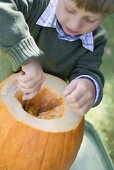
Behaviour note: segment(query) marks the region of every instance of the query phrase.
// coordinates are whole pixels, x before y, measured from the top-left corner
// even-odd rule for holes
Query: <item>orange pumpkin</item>
[[[13,74],[0,84],[0,170],[69,170],[78,153],[83,138],[84,126],[84,118],[78,115],[71,110],[66,104],[62,95],[62,93],[66,86],[66,83],[61,79],[51,75],[45,73],[45,80],[38,95],[33,99],[26,103],[25,111],[22,107],[22,93],[18,90],[17,85],[17,74]]]

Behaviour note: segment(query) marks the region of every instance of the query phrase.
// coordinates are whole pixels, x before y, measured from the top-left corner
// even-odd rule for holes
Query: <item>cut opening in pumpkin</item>
[[[24,109],[26,112],[32,115],[41,119],[54,119],[60,117],[62,117],[64,113],[63,99],[62,97],[58,97],[56,93],[53,91],[47,88],[41,88],[39,92],[38,93],[35,98],[32,99],[25,102]],[[23,96],[22,92],[18,91],[15,95],[17,99],[21,102],[21,104],[23,103],[22,98],[22,94]]]

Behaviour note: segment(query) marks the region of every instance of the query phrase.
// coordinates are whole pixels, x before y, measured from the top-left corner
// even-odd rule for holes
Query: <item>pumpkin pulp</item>
[[[47,88],[43,88],[45,87],[41,88],[37,95],[33,99],[29,100],[26,100],[24,107],[24,110],[28,113],[32,115],[41,119],[54,119],[60,117],[62,117],[64,112],[63,102],[63,98],[62,97],[58,97],[56,93],[51,90]],[[22,96],[23,95],[19,90],[15,95],[18,100],[22,103],[23,103]]]

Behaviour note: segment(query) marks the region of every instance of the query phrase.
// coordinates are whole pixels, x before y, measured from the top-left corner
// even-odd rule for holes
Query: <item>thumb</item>
[[[77,79],[74,80],[73,79],[69,85],[68,85],[63,93],[64,96],[66,96],[70,94],[76,89],[77,83]]]

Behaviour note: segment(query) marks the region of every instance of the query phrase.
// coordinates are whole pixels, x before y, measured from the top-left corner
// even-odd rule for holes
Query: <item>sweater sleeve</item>
[[[94,50],[95,51],[91,52],[89,50],[85,52],[85,54],[79,58],[75,68],[74,66],[69,78],[70,81],[79,76],[83,75],[87,75],[91,77],[98,83],[100,92],[99,95],[98,99],[94,106],[98,105],[101,101],[103,96],[104,78],[104,77],[100,70],[100,67],[102,63],[102,59],[104,51],[105,46],[107,41],[107,34],[104,29],[101,26],[93,32],[94,40]]]
[[[2,51],[2,57],[4,54],[8,58],[11,65],[13,71],[17,71],[23,63],[26,60],[32,57],[35,57],[41,55],[42,53],[37,46],[33,38],[30,33],[29,28],[25,20],[25,17],[22,12],[18,10],[19,7],[17,1],[18,3],[18,0],[0,0],[0,51]],[[20,0],[22,3],[23,1],[23,7],[27,14],[28,3],[27,5],[28,1],[26,0]]]

